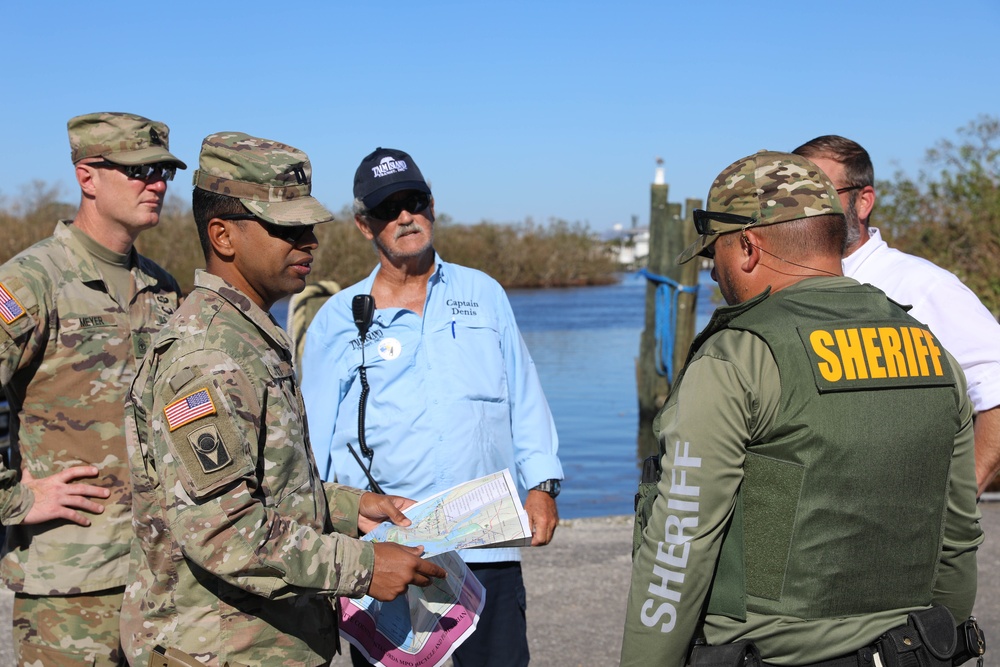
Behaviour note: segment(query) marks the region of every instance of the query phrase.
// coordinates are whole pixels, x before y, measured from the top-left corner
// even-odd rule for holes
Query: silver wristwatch
[[[545,492],[553,498],[556,498],[559,494],[561,490],[561,482],[557,479],[549,479],[530,489]]]

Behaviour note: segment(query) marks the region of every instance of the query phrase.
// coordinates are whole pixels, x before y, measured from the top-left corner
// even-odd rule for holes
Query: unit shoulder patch
[[[245,475],[252,473],[255,466],[245,435],[239,428],[240,421],[234,412],[229,398],[214,381],[201,378],[192,391],[187,388],[181,397],[174,400],[162,410],[169,428],[164,430],[170,450],[178,461],[177,474],[181,482],[192,498],[201,499],[209,497]]]
[[[187,434],[188,441],[204,473],[209,474],[215,473],[232,464],[232,460],[225,443],[216,425],[212,423],[196,429]]]

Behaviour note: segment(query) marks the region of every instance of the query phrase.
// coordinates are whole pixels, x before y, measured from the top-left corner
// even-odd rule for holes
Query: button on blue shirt
[[[358,370],[363,356],[369,385],[365,424],[366,443],[375,451],[370,472],[385,492],[421,500],[466,481],[509,467],[522,492],[546,480],[563,478],[554,423],[532,360],[520,334],[506,294],[497,282],[480,271],[445,262],[435,255],[436,270],[429,279],[423,317],[405,308],[377,308],[363,348],[353,318],[351,303],[354,295],[370,293],[379,266],[365,280],[334,295],[318,312],[308,330],[302,364],[302,388],[307,410],[310,438],[321,475],[327,480],[368,489],[368,480],[346,446],[350,442],[358,454],[358,410],[361,386]],[[460,552],[468,562],[495,562],[519,560],[518,549],[479,549]]]

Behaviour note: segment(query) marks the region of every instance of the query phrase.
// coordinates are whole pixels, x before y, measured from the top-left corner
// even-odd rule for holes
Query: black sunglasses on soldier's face
[[[248,214],[228,214],[213,217],[223,220],[230,220],[234,221],[245,220],[251,220],[256,222],[261,225],[270,236],[280,239],[292,245],[296,245],[305,235],[313,230],[316,225],[305,225],[287,226],[274,224],[252,215]]]
[[[388,199],[368,210],[368,216],[385,222],[396,220],[404,210],[412,214],[417,214],[428,208],[432,196],[423,192],[415,191],[394,199]]]
[[[168,163],[138,164],[140,165],[121,165],[105,160],[88,163],[87,166],[117,169],[121,171],[130,179],[137,179],[145,181],[151,181],[160,180],[169,181],[173,179],[177,169],[176,165]]]
[[[702,235],[714,235],[724,233],[728,230],[715,230],[711,228],[711,220],[728,224],[744,226],[755,224],[756,220],[752,217],[720,212],[713,212],[699,209],[695,209],[693,213],[694,222],[697,232]]]

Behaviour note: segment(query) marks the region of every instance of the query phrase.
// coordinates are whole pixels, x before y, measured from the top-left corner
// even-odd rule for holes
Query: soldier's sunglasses
[[[213,216],[221,220],[229,220],[233,221],[246,220],[254,221],[261,225],[270,236],[284,241],[294,246],[298,244],[303,237],[314,229],[315,225],[297,225],[293,226],[277,225],[266,221],[258,217],[248,214],[228,214],[226,215]]]
[[[400,197],[393,199],[388,199],[376,206],[369,209],[368,216],[384,222],[395,221],[404,210],[416,215],[429,207],[431,197],[428,193],[416,191],[411,191]]]
[[[728,224],[744,227],[755,224],[756,220],[752,217],[720,212],[713,212],[699,209],[695,209],[693,213],[694,222],[697,232],[702,235],[713,235],[725,233],[737,230],[720,230],[712,229],[711,220]]]
[[[112,168],[123,172],[128,178],[142,180],[146,182],[160,180],[169,181],[173,180],[177,169],[176,165],[169,163],[159,163],[132,165],[121,165],[105,160],[87,163],[89,167]]]

